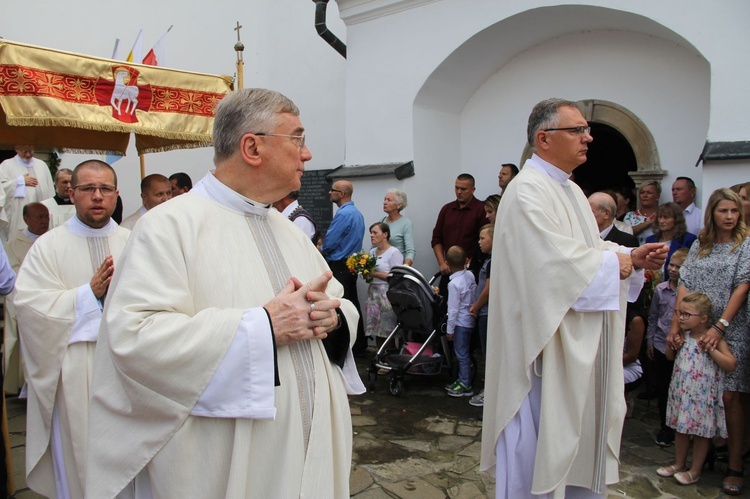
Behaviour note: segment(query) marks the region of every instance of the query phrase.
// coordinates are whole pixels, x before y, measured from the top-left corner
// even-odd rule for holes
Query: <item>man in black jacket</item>
[[[621,231],[615,227],[614,223],[616,210],[616,202],[609,194],[602,192],[597,192],[589,196],[588,200],[597,223],[600,235],[605,241],[611,241],[626,247],[638,247],[638,241],[636,237]]]

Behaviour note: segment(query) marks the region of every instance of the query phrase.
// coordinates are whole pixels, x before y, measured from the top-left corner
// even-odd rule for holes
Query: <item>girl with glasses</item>
[[[673,465],[657,469],[657,474],[664,477],[673,476],[681,485],[689,485],[698,482],[713,436],[727,437],[722,391],[723,371],[734,372],[736,361],[723,337],[716,347],[705,351],[697,341],[709,330],[712,305],[707,295],[700,293],[691,293],[683,298],[675,313],[682,335],[675,341],[682,346],[678,352],[671,348],[666,351],[667,359],[676,361],[670,385],[667,412],[667,424],[676,430],[675,439],[675,461]],[[691,436],[693,441],[693,457],[690,470],[686,465]]]

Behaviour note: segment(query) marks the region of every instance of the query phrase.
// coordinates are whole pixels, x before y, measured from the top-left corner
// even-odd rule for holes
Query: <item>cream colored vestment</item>
[[[620,283],[620,312],[576,312],[571,308],[591,283],[601,266],[604,250],[621,251],[618,246],[601,240],[587,199],[575,183],[565,187],[538,170],[527,165],[508,187],[499,206],[493,245],[493,261],[505,263],[493,265],[489,304],[487,366],[481,463],[481,470],[493,470],[496,462],[495,449],[500,434],[516,414],[531,388],[530,376],[536,357],[543,355],[541,410],[532,491],[536,494],[552,492],[564,494],[566,484],[596,490],[618,481],[618,460],[621,430],[625,411],[621,357],[624,331],[624,316],[628,287],[627,280]]]
[[[44,162],[35,158],[33,160],[33,167],[26,167],[20,160],[17,155],[0,163],[0,180],[4,193],[4,207],[9,225],[2,232],[3,243],[7,242],[18,230],[26,227],[22,214],[23,205],[41,201],[54,196],[55,192],[50,170]],[[18,186],[18,178],[28,173],[38,180],[38,185],[34,187],[27,186],[23,187]],[[24,197],[16,197],[17,192],[24,191]]]
[[[156,498],[188,497],[277,498],[321,497],[349,498],[352,432],[345,377],[341,368],[329,361],[321,341],[313,340],[275,349],[280,385],[274,387],[271,331],[262,306],[275,296],[292,275],[305,283],[329,269],[307,236],[277,211],[252,206],[209,174],[189,193],[153,208],[138,221],[106,307],[96,358],[91,416],[88,494],[91,498],[140,497],[132,491],[135,476],[148,477],[150,493]],[[245,396],[226,402],[224,410],[202,400],[209,389],[232,392],[244,383],[249,388]],[[249,342],[247,352],[239,352],[248,367],[227,378],[221,377],[225,357],[236,356],[235,341]],[[342,300],[341,308],[349,325],[357,325],[356,311],[350,302]],[[330,296],[341,297],[344,289],[333,279],[326,290]],[[357,331],[344,328],[336,333],[346,335],[350,346]],[[347,362],[353,361],[349,348]]]
[[[15,290],[5,297],[4,320],[4,326],[3,330],[4,338],[4,389],[6,393],[19,393],[25,381],[25,375],[19,347],[18,338],[17,313],[13,302]],[[19,229],[7,245],[7,254],[10,265],[17,274],[24,259],[33,242],[23,231]]]
[[[56,490],[54,468],[64,464],[69,497],[82,497],[84,492],[89,394],[94,350],[101,314],[99,302],[93,294],[89,283],[95,271],[109,254],[114,257],[116,267],[129,234],[112,221],[102,229],[93,229],[84,225],[74,216],[66,224],[42,235],[31,247],[21,267],[16,283],[15,298],[22,352],[28,375],[28,392],[26,458],[27,483],[32,490],[49,497],[60,497]],[[59,451],[65,462],[54,461],[50,440],[59,436]],[[54,411],[57,417],[54,425],[59,424],[59,432],[52,431]]]
[[[73,205],[59,205],[56,201],[54,197],[52,197],[40,202],[48,208],[50,217],[49,229],[52,229],[61,225],[62,225],[76,213],[75,206]]]
[[[135,225],[138,221],[148,210],[142,205],[138,210],[124,219],[120,225],[125,228],[131,230],[135,227]]]

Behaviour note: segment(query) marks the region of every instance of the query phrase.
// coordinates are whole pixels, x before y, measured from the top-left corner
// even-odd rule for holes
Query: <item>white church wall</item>
[[[711,175],[705,175],[702,186],[704,191],[703,200],[703,207],[704,209],[710,195],[713,191],[719,188],[727,188],[739,183],[750,182],[750,160],[745,159],[742,160],[708,161],[704,166],[704,171],[710,171]],[[746,223],[750,222],[746,219]]]
[[[359,164],[406,160],[413,154],[416,172],[409,195],[421,210],[409,214],[416,226],[420,254],[416,265],[429,274],[436,267],[429,248],[429,235],[440,205],[453,198],[452,185],[456,174],[490,164],[490,170],[480,172],[477,193],[479,198],[496,191],[496,165],[506,160],[518,163],[525,138],[525,125],[531,106],[540,99],[554,94],[574,99],[597,98],[620,103],[645,121],[654,136],[662,167],[668,171],[663,200],[668,200],[672,178],[683,173],[696,179],[701,192],[702,169],[693,167],[707,137],[716,140],[737,140],[747,135],[748,103],[741,99],[735,81],[738,73],[748,77],[750,65],[739,67],[733,59],[748,60],[748,54],[740,54],[732,40],[749,40],[741,15],[750,11],[747,3],[731,2],[718,8],[700,1],[635,3],[624,1],[589,1],[584,7],[575,2],[508,1],[436,2],[377,0],[365,3],[355,0],[339,0],[340,10],[349,30],[350,52],[347,68],[347,164]],[[483,67],[472,52],[462,53],[448,70],[440,65],[472,37],[499,24],[507,35],[496,43],[479,43],[477,48],[486,50],[487,62]],[[549,68],[543,83],[530,83],[521,79],[539,75],[542,64]],[[454,129],[452,135],[419,134],[422,129],[441,128]],[[716,85],[731,90],[731,96],[717,95]],[[503,85],[513,83],[514,92],[508,93]],[[433,120],[441,107],[439,125]],[[445,154],[457,155],[456,160],[447,160]],[[718,115],[714,103],[725,111]]]
[[[414,92],[415,82],[425,81],[424,71],[440,54],[439,61],[482,29],[521,13],[552,7],[548,15],[536,19],[532,31],[543,37],[547,33],[554,37],[564,16],[559,15],[564,9],[581,6],[587,9],[580,17],[581,31],[606,28],[639,31],[683,42],[692,47],[712,64],[711,122],[710,136],[712,140],[742,140],[750,122],[749,103],[736,102],[744,91],[744,82],[750,74],[750,53],[740,49],[750,44],[750,32],[746,28],[746,21],[750,16],[750,3],[743,0],[729,0],[718,5],[700,0],[669,0],[634,3],[628,0],[591,0],[583,4],[575,1],[475,0],[471,2],[394,0],[338,0],[342,16],[347,24],[352,47],[349,60],[348,117],[361,115],[355,108],[373,110],[372,102],[360,101],[358,87],[361,83],[375,96],[396,96],[391,102],[395,105],[401,104],[401,93]],[[397,73],[397,92],[390,92],[392,85],[388,80]],[[370,68],[369,62],[375,69],[365,79],[361,67]],[[518,36],[531,40],[535,36],[519,31]],[[363,124],[363,130],[372,130],[375,124]],[[378,114],[390,114],[381,106]],[[356,144],[357,137],[350,137],[350,144]]]
[[[115,39],[121,38],[120,55],[123,60],[131,48],[139,29],[144,29],[143,46],[146,52],[170,25],[175,26],[167,37],[169,67],[196,72],[234,75],[236,57],[233,48],[236,41],[235,22],[240,21],[245,63],[244,81],[246,87],[257,86],[278,90],[290,97],[300,108],[313,158],[306,166],[311,169],[332,168],[344,163],[344,122],[345,60],[317,35],[314,25],[315,4],[308,0],[241,1],[237,0],[222,0],[215,2],[156,2],[144,0],[130,0],[126,8],[90,0],[34,0],[26,2],[4,2],[0,19],[0,36],[14,41],[103,57],[111,57]],[[168,174],[184,170],[197,182],[212,164],[212,149],[205,148],[146,155],[146,173]],[[125,157],[114,164],[119,177],[126,215],[136,210],[140,204],[139,191],[139,158],[132,146]],[[336,2],[329,2],[327,19],[329,29],[346,42],[346,28],[339,16]],[[73,167],[88,156],[64,154],[62,166]]]
[[[537,47],[544,46],[590,77],[560,82],[558,95],[574,98],[608,98],[647,118],[665,169],[692,168],[703,140],[745,140],[750,126],[750,103],[743,97],[750,70],[750,36],[744,22],[750,13],[750,1],[726,0],[719,6],[703,0],[668,0],[634,3],[629,0],[589,0],[584,7],[573,1],[474,0],[470,2],[409,0],[339,0],[328,3],[328,28],[347,43],[349,57],[346,61],[317,36],[313,25],[315,4],[308,0],[185,2],[181,3],[132,0],[125,10],[90,0],[36,0],[27,2],[6,2],[0,21],[0,36],[22,42],[109,57],[115,37],[122,39],[121,56],[128,51],[140,27],[144,28],[144,49],[148,49],[171,23],[175,26],[168,36],[169,66],[192,71],[232,74],[234,70],[235,21],[240,21],[245,45],[245,86],[265,86],[284,92],[300,106],[313,157],[307,168],[314,169],[357,164],[415,160],[416,176],[402,181],[356,180],[356,200],[369,212],[376,209],[386,184],[399,186],[408,192],[411,205],[405,214],[414,220],[418,238],[417,266],[434,261],[428,242],[439,206],[453,198],[453,180],[459,172],[519,158],[525,121],[535,99],[525,83],[509,98],[498,102],[489,92],[521,77],[510,74],[511,67],[526,76],[535,76],[532,54],[549,62]],[[499,23],[510,36],[489,48],[497,57],[488,65],[476,67],[470,55],[453,68],[455,78],[431,77],[442,62],[476,34]],[[211,162],[211,149],[147,155],[147,174],[186,171],[197,181]],[[114,164],[121,179],[126,215],[138,207],[138,159],[132,147],[127,157]],[[642,30],[645,35],[619,35],[624,44],[610,46],[620,63],[607,59],[594,32],[593,43],[579,43],[586,35],[570,35],[604,29],[630,33]],[[480,175],[477,195],[481,197],[495,191],[495,170]],[[434,109],[424,100],[426,93],[448,97],[443,110]],[[648,76],[629,83],[624,66]],[[81,158],[65,154],[62,165],[74,166]],[[723,175],[724,170],[711,164],[703,170]],[[499,125],[498,133],[485,141],[480,138]],[[663,110],[661,93],[670,104],[669,114]],[[485,119],[495,126],[482,130]],[[470,77],[479,83],[461,84]],[[509,132],[509,123],[521,130]],[[626,46],[634,41],[641,50]]]
[[[689,176],[699,181],[702,169],[693,167],[703,147],[708,127],[709,105],[709,69],[706,63],[692,52],[664,40],[635,33],[621,32],[592,32],[561,37],[521,53],[487,81],[468,102],[462,116],[462,165],[473,165],[481,186],[489,186],[477,190],[478,197],[483,197],[496,192],[496,177],[501,162],[519,163],[526,141],[526,125],[530,109],[541,99],[554,96],[576,100],[603,99],[624,106],[638,116],[654,136],[662,168],[669,172],[662,182],[665,189],[661,201],[671,200],[669,187],[676,176]],[[672,92],[675,82],[680,82],[680,92]],[[585,50],[585,61],[580,61]]]

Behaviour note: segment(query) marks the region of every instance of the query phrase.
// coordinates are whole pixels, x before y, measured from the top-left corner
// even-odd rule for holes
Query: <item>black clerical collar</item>
[[[53,198],[58,205],[70,205],[74,204],[69,200],[71,199],[66,200],[62,198],[57,194],[55,194]]]

